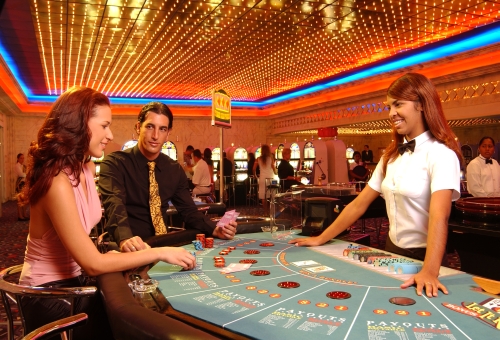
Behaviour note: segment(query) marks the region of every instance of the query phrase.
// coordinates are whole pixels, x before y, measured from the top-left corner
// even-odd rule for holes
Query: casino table
[[[293,232],[281,232],[273,235],[269,233],[238,234],[234,240],[215,240],[214,248],[197,251],[197,267],[190,271],[182,271],[180,267],[164,263],[158,263],[146,272],[149,277],[158,281],[159,292],[155,293],[155,309],[166,315],[227,338],[284,339],[303,339],[308,336],[319,339],[500,339],[500,297],[487,293],[477,286],[469,274],[444,267],[440,269],[440,280],[449,289],[449,294],[431,298],[416,295],[415,289],[399,289],[400,284],[412,275],[389,272],[387,267],[378,267],[344,256],[344,251],[350,244],[336,239],[320,247],[296,247],[286,242],[294,236]],[[228,255],[224,255],[226,266],[232,263],[254,262],[249,269],[231,273],[222,273],[225,269],[214,267],[214,257],[229,247],[236,247]],[[268,275],[255,276],[254,270]],[[193,245],[186,245],[187,250],[194,251]]]

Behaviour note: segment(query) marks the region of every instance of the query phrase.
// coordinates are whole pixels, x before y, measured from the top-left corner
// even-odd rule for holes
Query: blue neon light
[[[334,80],[329,80],[323,83],[316,84],[306,88],[265,100],[252,102],[236,101],[231,101],[231,106],[236,107],[256,107],[261,108],[267,105],[274,104],[346,83],[406,67],[420,63],[431,61],[458,53],[473,50],[473,49],[500,42],[500,26],[494,24],[492,28],[483,27],[475,35],[473,30],[468,32],[469,36],[459,41],[453,41],[448,44],[434,47],[430,44],[426,50],[412,54],[405,53],[400,59],[388,61],[372,67],[368,66],[364,69]],[[212,106],[211,100],[184,100],[153,98],[118,98],[110,97],[111,103],[116,104],[141,105],[157,100],[169,105],[196,106]],[[58,96],[44,96],[32,95],[31,92],[22,80],[18,69],[14,62],[0,41],[0,53],[18,82],[30,102],[54,102]]]
[[[5,48],[0,38],[0,54],[3,59],[7,65],[19,85],[26,96],[29,97],[33,94],[32,93],[28,86],[25,84],[21,76],[18,68],[13,59]]]

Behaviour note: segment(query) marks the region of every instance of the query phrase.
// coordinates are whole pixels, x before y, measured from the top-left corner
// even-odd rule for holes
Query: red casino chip
[[[260,246],[263,247],[270,247],[274,246],[274,243],[268,242],[264,242],[266,243],[261,243]]]
[[[214,260],[214,263],[225,263],[225,261],[222,257],[222,259],[218,259]]]
[[[258,276],[262,276],[269,275],[270,273],[270,271],[264,270],[254,270],[256,271],[252,271],[251,270],[250,275]]]
[[[244,260],[240,260],[239,263],[243,263],[252,264],[256,263],[259,261],[252,259],[242,259]]]
[[[351,294],[347,292],[339,291],[333,291],[326,294],[327,297],[333,299],[349,299],[351,296]]]
[[[220,254],[218,255],[228,255],[228,252],[224,251],[222,251],[218,253]]]
[[[249,250],[244,251],[245,254],[260,254],[260,251],[258,250],[251,249]]]
[[[225,263],[215,263],[214,266],[220,268],[221,268],[225,267]]]
[[[228,249],[231,250],[231,251],[236,249],[236,247],[234,246],[229,246]]]
[[[278,283],[278,287],[287,289],[296,288],[300,287],[300,284],[296,282],[288,281],[284,281],[286,282],[282,282]]]

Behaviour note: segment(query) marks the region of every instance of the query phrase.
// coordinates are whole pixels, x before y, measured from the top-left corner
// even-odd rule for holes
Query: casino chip
[[[260,246],[263,247],[270,247],[274,246],[274,243],[268,242],[264,242],[266,243],[261,243]]]
[[[399,305],[406,306],[415,304],[416,302],[415,300],[410,298],[404,297],[393,297],[389,299],[389,302],[394,304]]]
[[[292,288],[296,288],[300,287],[300,284],[296,282],[286,281],[284,282],[282,282],[278,283],[278,287],[288,289]]]
[[[249,250],[244,251],[245,254],[260,254],[260,251],[258,250],[251,249]]]
[[[258,276],[262,276],[269,275],[270,273],[270,271],[264,270],[254,270],[256,271],[252,271],[251,270],[250,275]]]
[[[326,294],[327,297],[333,299],[349,299],[351,296],[351,294],[347,292],[339,291],[333,291]]]
[[[242,259],[244,260],[240,260],[239,263],[245,263],[249,264],[247,263],[252,264],[256,263],[259,261],[252,259]]]

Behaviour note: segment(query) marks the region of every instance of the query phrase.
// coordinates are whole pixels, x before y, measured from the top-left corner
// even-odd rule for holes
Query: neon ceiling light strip
[[[12,58],[9,53],[5,48],[0,38],[0,55],[4,61],[7,65],[10,71],[16,80],[16,81],[21,88],[23,92],[28,98],[32,95],[31,91],[27,85],[26,87],[26,85],[22,79],[20,74],[19,69]]]
[[[493,24],[488,27],[483,27],[467,32],[468,36],[460,40],[451,42],[445,45],[440,45],[432,48],[432,44],[426,47],[424,51],[418,51],[414,53],[409,52],[395,60],[391,60],[385,63],[366,68],[357,72],[355,71],[346,76],[341,76],[335,80],[331,80],[321,83],[293,92],[265,100],[253,102],[235,101],[230,102],[233,107],[262,107],[302,96],[343,84],[357,80],[421,63],[430,61],[477,48],[500,42],[500,25]],[[212,106],[212,100],[183,100],[156,98],[122,98],[110,97],[112,104],[131,105],[143,105],[152,101],[160,101],[168,105],[197,106]],[[22,81],[17,67],[8,53],[0,42],[0,52],[30,102],[54,102],[58,96],[41,96],[33,95]]]

